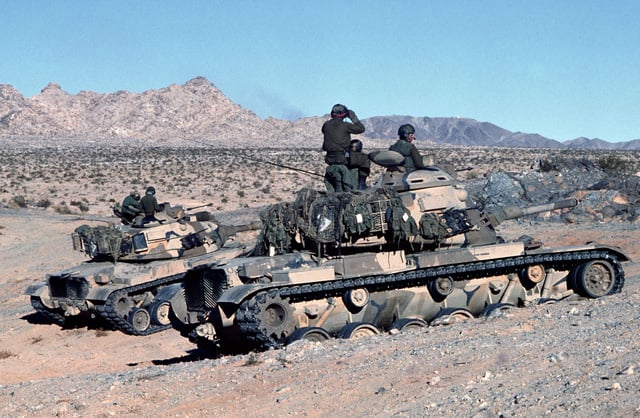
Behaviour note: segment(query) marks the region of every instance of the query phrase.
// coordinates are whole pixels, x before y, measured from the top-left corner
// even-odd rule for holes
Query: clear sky
[[[562,141],[582,136],[615,142],[640,139],[640,0],[405,0],[336,1],[274,0],[129,1],[109,0],[4,0],[0,15],[0,84],[9,84],[30,98],[52,81],[72,95],[84,90],[108,93],[124,90],[138,93],[184,82],[203,75],[233,101],[263,117],[290,119],[327,114],[334,103],[343,103],[355,110],[360,118],[390,115],[442,117],[459,116],[490,122],[510,130],[534,133]]]

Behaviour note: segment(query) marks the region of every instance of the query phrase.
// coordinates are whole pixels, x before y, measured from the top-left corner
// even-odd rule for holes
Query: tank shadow
[[[212,356],[208,355],[202,350],[196,348],[188,351],[187,350],[187,354],[181,356],[165,359],[159,359],[151,360],[152,365],[170,365],[184,363],[194,362],[212,358]],[[131,367],[135,367],[139,366],[139,363],[128,363],[127,365]]]

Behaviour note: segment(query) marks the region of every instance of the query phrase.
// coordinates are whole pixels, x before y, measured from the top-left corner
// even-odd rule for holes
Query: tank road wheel
[[[427,285],[427,288],[432,298],[437,302],[442,302],[449,295],[453,292],[455,284],[451,277],[440,277],[433,280],[430,280]]]
[[[539,264],[534,264],[527,267],[521,270],[519,276],[521,283],[527,290],[531,289],[543,281],[546,277],[546,271],[543,265]]]
[[[286,339],[290,335],[295,331],[296,322],[293,314],[294,308],[287,300],[283,300],[277,292],[267,292],[256,296],[258,309],[260,310],[256,314],[256,318],[258,325],[258,329],[266,336],[279,343]]]
[[[346,339],[355,339],[374,335],[379,334],[378,328],[374,325],[370,323],[362,322],[353,322],[346,325],[342,328],[338,334],[339,338]]]
[[[456,323],[463,322],[473,318],[473,314],[468,310],[464,308],[445,308],[440,311],[432,320],[430,323],[431,326],[444,325],[450,325]]]
[[[138,308],[133,310],[129,316],[129,321],[131,325],[132,325],[136,332],[142,333],[148,329],[150,325],[151,321],[151,317],[149,313],[146,309],[142,308]]]
[[[369,303],[370,299],[369,291],[364,288],[359,288],[355,289],[351,289],[345,292],[342,297],[343,302],[348,311],[354,314],[359,312]]]
[[[286,344],[288,345],[296,341],[301,340],[306,340],[314,342],[322,342],[330,339],[329,333],[325,330],[319,327],[304,327],[295,330],[288,338]]]
[[[170,324],[170,314],[171,306],[169,301],[164,300],[160,300],[153,303],[150,310],[151,320],[154,324],[164,326]]]
[[[427,327],[428,323],[422,319],[416,318],[402,318],[395,321],[391,326],[391,330],[395,330],[403,332],[413,332],[421,330]]]
[[[500,316],[503,312],[515,306],[509,303],[493,303],[495,304],[490,304],[486,306],[480,314],[480,316],[485,317],[495,317]]]
[[[615,289],[616,274],[612,265],[607,260],[592,260],[581,265],[572,271],[572,282],[575,286],[574,290],[582,296],[592,298],[598,298],[609,294]]]

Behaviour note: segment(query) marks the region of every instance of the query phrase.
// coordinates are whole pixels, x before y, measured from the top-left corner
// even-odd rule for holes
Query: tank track
[[[444,276],[452,277],[454,281],[458,281],[516,273],[523,268],[530,265],[541,264],[548,268],[560,270],[569,270],[587,261],[604,259],[611,263],[618,279],[608,294],[619,293],[624,285],[624,272],[616,255],[605,249],[595,249],[582,251],[559,253],[544,253],[520,256],[501,259],[434,267],[392,274],[381,274],[364,277],[303,284],[284,285],[259,292],[241,303],[236,315],[236,324],[246,340],[252,346],[262,350],[281,346],[280,342],[264,333],[260,326],[261,304],[268,292],[273,297],[288,298],[290,303],[314,300],[323,298],[340,296],[347,290],[355,288],[365,288],[372,292],[392,290],[425,285],[431,280]]]
[[[36,310],[36,312],[45,317],[52,322],[60,326],[64,326],[66,321],[65,316],[61,313],[57,313],[46,307],[44,305],[38,297],[32,296],[31,299],[31,303],[32,307]]]
[[[152,322],[146,330],[142,331],[136,329],[129,321],[118,314],[115,308],[115,303],[121,296],[134,294],[143,292],[159,286],[175,283],[184,278],[187,273],[180,273],[180,274],[167,277],[150,282],[117,290],[111,293],[103,305],[96,306],[96,309],[99,314],[109,325],[115,329],[130,335],[142,336],[156,333],[171,328],[171,324],[163,325],[159,325]]]

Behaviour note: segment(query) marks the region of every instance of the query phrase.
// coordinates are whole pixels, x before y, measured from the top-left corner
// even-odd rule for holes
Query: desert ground
[[[596,242],[621,247],[633,261],[624,264],[626,283],[621,293],[594,300],[576,298],[555,303],[508,310],[500,315],[411,333],[386,334],[355,340],[331,340],[325,343],[299,342],[280,350],[209,359],[173,329],[141,338],[93,326],[64,329],[36,315],[23,292],[30,284],[43,280],[47,273],[84,262],[85,258],[71,249],[70,233],[79,225],[117,221],[109,209],[132,189],[143,190],[148,184],[157,188],[159,200],[191,206],[211,203],[215,211],[255,208],[292,199],[301,186],[321,187],[321,177],[295,171],[299,168],[320,174],[325,166],[318,151],[247,150],[242,153],[233,150],[156,148],[63,147],[38,144],[30,147],[0,147],[0,309],[0,416],[57,416],[68,417],[103,416],[405,416],[640,416],[639,345],[636,336],[640,330],[639,222],[512,220],[500,225],[499,232],[507,240],[528,233],[551,247]],[[534,162],[558,151],[519,151],[488,149],[431,150],[456,167],[474,167],[460,173],[461,181],[483,177],[496,170],[515,171],[532,169]]]

